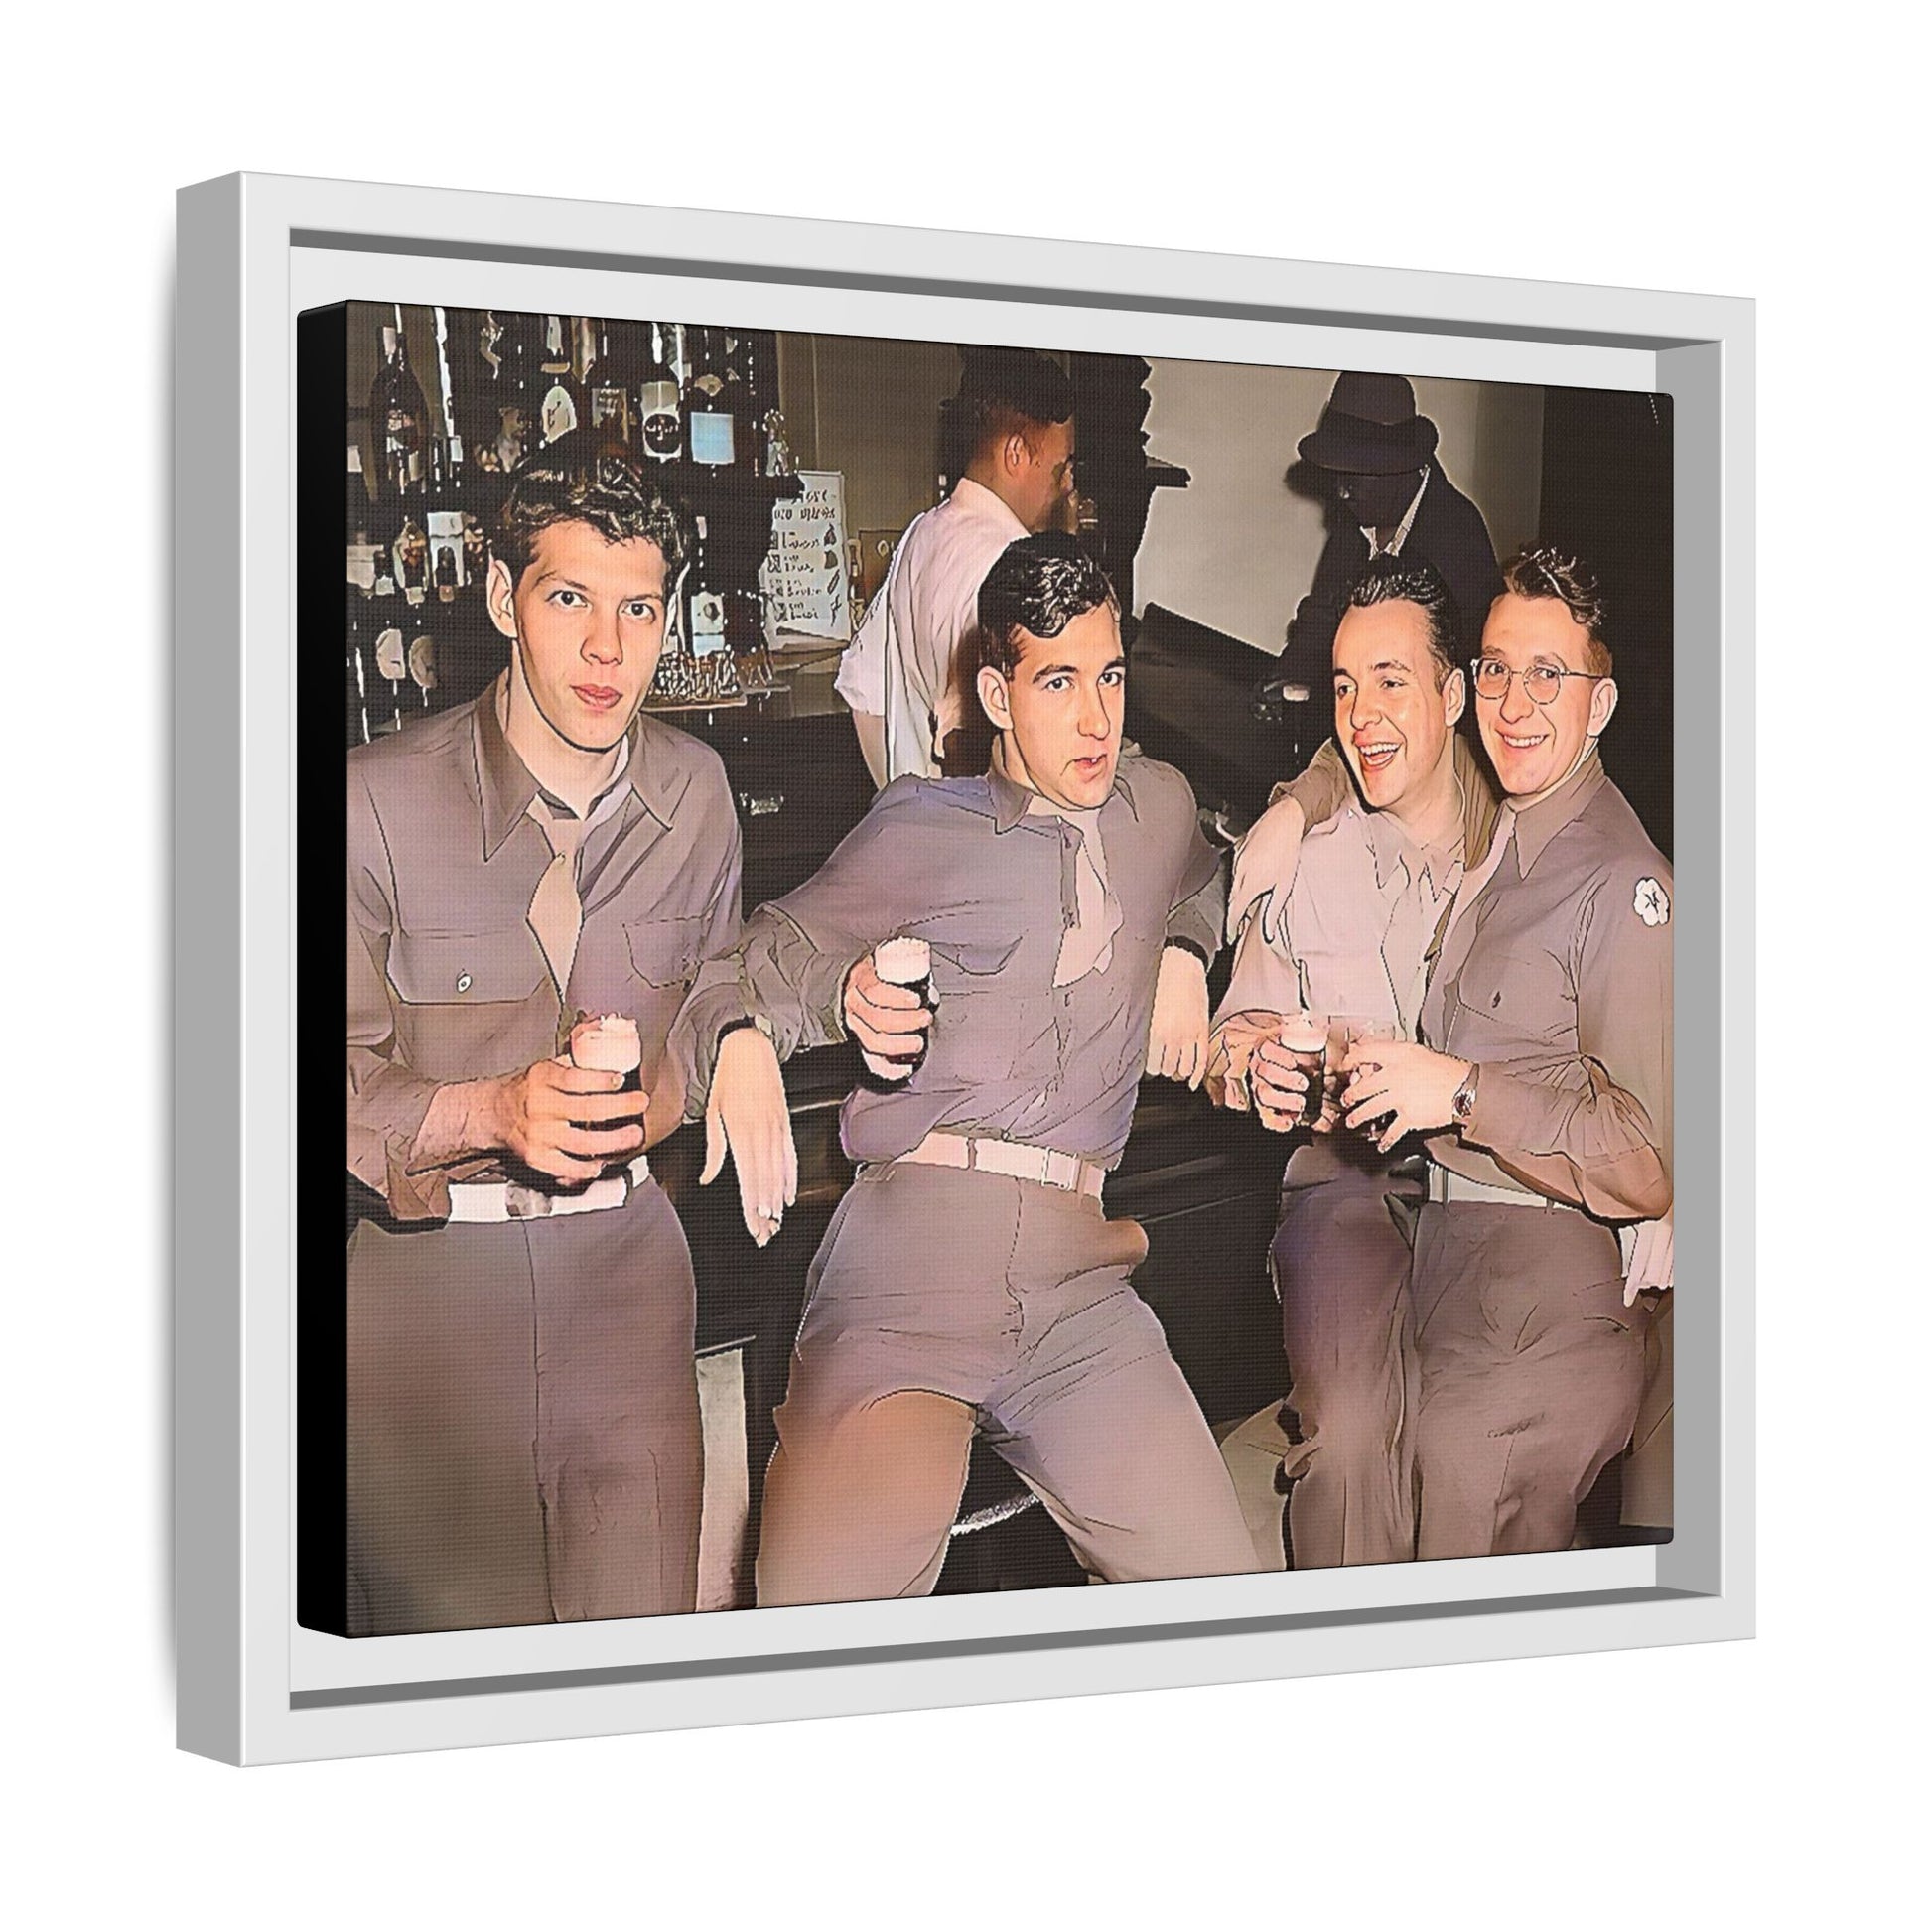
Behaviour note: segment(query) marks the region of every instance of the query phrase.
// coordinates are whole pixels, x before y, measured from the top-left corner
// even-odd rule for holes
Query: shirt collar
[[[536,779],[507,741],[497,715],[497,698],[503,682],[500,678],[476,702],[473,713],[476,756],[486,859],[494,855],[527,812],[539,789]],[[663,754],[662,728],[640,713],[631,726],[612,788],[626,780],[646,810],[667,827],[689,781]]]
[[[996,832],[1005,834],[1026,820],[1032,800],[1038,795],[1007,774],[1001,762],[996,739],[995,756],[986,775],[991,794]],[[1133,814],[1138,817],[1127,769],[1127,759],[1123,756],[1117,762],[1114,786],[1108,797],[1119,794]]]
[[[1581,814],[1606,781],[1597,748],[1591,747],[1571,776],[1554,792],[1524,809],[1509,805],[1514,822],[1517,862],[1521,876],[1527,878],[1538,859],[1557,834]]]
[[[1360,811],[1364,838],[1372,858],[1377,890],[1385,892],[1398,867],[1410,881],[1424,881],[1432,895],[1439,897],[1453,883],[1449,875],[1463,864],[1459,843],[1425,847],[1415,840],[1404,824],[1389,811]],[[1345,811],[1357,811],[1355,806],[1347,806]]]
[[[1431,474],[1432,466],[1425,464],[1421,483],[1386,551],[1377,552],[1374,529],[1362,525],[1362,533],[1367,541],[1372,557],[1378,554],[1399,557],[1413,527]]]
[[[1007,503],[995,492],[968,477],[961,477],[946,500],[961,512],[1009,526],[1016,537],[1025,537],[1030,533]]]

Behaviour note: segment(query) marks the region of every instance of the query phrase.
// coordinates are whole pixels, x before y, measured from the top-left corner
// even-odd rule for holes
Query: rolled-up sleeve
[[[347,1028],[347,1168],[359,1180],[384,1196],[398,1219],[434,1218],[448,1214],[447,1181],[438,1173],[412,1175],[408,1169],[423,1121],[438,1085],[414,1072],[401,1057],[388,991],[387,957],[395,926],[394,884],[381,827],[367,786],[352,769],[348,776],[346,980]]]
[[[705,961],[670,1035],[669,1049],[685,1081],[687,1117],[701,1116],[709,1093],[720,1035],[735,1020],[762,1021],[780,1056],[845,1039],[842,1007],[844,983],[853,964],[912,914],[916,868],[906,863],[910,848],[899,836],[904,810],[917,795],[919,780],[904,779],[890,786],[813,877],[789,895],[758,908],[746,922],[737,946]]]
[[[833,687],[853,712],[882,717],[885,711],[885,644],[887,590],[884,585],[867,610],[858,630],[842,656]]]
[[[1618,866],[1582,901],[1573,943],[1578,1052],[1482,1063],[1473,1111],[1460,1136],[1532,1184],[1607,1219],[1653,1219],[1670,1211],[1672,1200],[1673,945],[1667,910],[1673,884],[1668,869],[1646,873]]]
[[[1200,831],[1193,794],[1183,786],[1188,823],[1188,840],[1166,929],[1167,942],[1180,942],[1198,950],[1205,964],[1211,964],[1220,945],[1226,909],[1227,887],[1219,853]]]

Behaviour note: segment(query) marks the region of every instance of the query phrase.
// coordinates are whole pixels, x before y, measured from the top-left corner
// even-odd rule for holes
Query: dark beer
[[[872,954],[873,969],[880,980],[917,993],[929,1012],[936,1014],[936,1000],[931,985],[929,948],[924,940],[897,937],[881,943]],[[930,1028],[922,1035],[908,1036],[906,1049],[890,1056],[862,1055],[862,1082],[871,1091],[886,1092],[900,1086],[923,1061],[930,1038]],[[908,1069],[905,1074],[886,1075],[876,1070],[880,1063]]]

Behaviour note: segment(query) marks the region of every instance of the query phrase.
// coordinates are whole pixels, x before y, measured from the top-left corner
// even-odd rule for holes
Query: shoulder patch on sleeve
[[[1669,924],[1671,909],[1671,902],[1668,891],[1655,876],[1645,876],[1637,881],[1633,900],[1633,908],[1638,917],[1648,926],[1656,927]]]

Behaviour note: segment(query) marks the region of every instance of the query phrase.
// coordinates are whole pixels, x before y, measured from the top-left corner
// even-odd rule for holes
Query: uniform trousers
[[[1130,1273],[1147,1255],[1146,1235],[1135,1221],[1107,1219],[1094,1198],[995,1174],[889,1162],[866,1167],[840,1205],[812,1265],[763,1505],[757,1583],[759,1604],[886,1598],[929,1593],[941,1571],[976,1433],[987,1440],[1052,1513],[1088,1574],[1111,1582],[1253,1572],[1255,1550],[1212,1436]]]
[[[1311,1137],[1294,1151],[1285,1176],[1282,1217],[1271,1249],[1290,1374],[1290,1447],[1283,1465],[1294,1567],[1298,1570],[1409,1560],[1415,1553],[1413,1434],[1420,1380],[1411,1281],[1413,1229],[1425,1187],[1413,1165],[1394,1168],[1360,1137],[1345,1133]]]
[[[1414,1439],[1420,1497],[1419,1555],[1426,1559],[1568,1549],[1579,1507],[1604,1465],[1629,1443],[1643,1388],[1648,1308],[1623,1306],[1621,1260],[1612,1231],[1574,1208],[1453,1201],[1424,1205],[1418,1227],[1414,1286],[1422,1384]]]
[[[689,1251],[674,1210],[654,1181],[643,1180],[621,1208],[498,1224],[452,1224],[399,1234],[362,1221],[350,1242],[347,1273],[349,1627],[351,1634],[395,1634],[694,1610],[703,1466],[694,1355],[695,1292]]]

